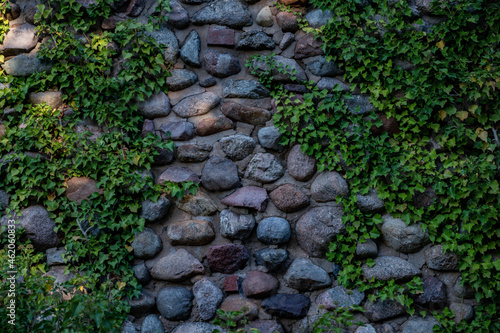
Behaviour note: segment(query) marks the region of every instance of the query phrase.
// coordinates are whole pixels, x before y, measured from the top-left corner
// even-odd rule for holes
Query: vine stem
[[[494,138],[498,146],[500,147],[500,141],[496,130],[493,126],[492,129],[494,135]]]

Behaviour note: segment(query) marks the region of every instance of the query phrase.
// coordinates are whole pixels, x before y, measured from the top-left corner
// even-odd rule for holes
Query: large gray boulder
[[[383,222],[380,228],[385,244],[399,252],[408,253],[413,253],[419,250],[428,243],[430,242],[428,233],[427,231],[423,231],[421,223],[408,225],[401,219],[392,216],[388,214],[383,216]]]

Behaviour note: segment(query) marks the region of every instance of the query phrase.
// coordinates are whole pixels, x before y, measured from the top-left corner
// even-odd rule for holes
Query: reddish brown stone
[[[310,200],[303,192],[293,186],[289,184],[285,184],[280,186],[274,190],[270,193],[270,198],[277,208],[285,212],[294,212],[299,210],[309,205]]]
[[[124,21],[124,19],[118,16],[115,15],[108,18],[103,19],[103,20],[101,24],[101,28],[104,30],[113,30],[116,28],[116,24],[121,21]]]
[[[224,291],[227,293],[238,292],[238,280],[239,276],[237,275],[231,275],[225,277],[224,286]]]
[[[86,177],[72,177],[67,183],[66,196],[70,201],[75,201],[79,204],[84,200],[88,198],[89,196],[95,192],[102,194],[104,190],[98,189],[96,185],[98,183],[94,180]]]
[[[308,2],[308,0],[279,0],[280,3],[284,5],[302,6],[306,5]]]
[[[254,125],[265,125],[266,122],[271,119],[271,113],[267,110],[255,107],[246,106],[244,105],[232,102],[228,102],[223,104],[221,109],[224,114],[232,120],[247,123]]]
[[[218,245],[210,247],[207,254],[208,263],[210,268],[213,272],[219,272],[227,274],[233,273],[245,266],[249,258],[249,254],[247,249],[243,245],[229,244],[222,245]]]
[[[372,134],[377,135],[379,135],[383,133],[383,132],[387,132],[391,137],[395,134],[399,133],[400,132],[399,125],[398,121],[393,117],[387,118],[387,116],[386,115],[382,115],[378,118],[382,121],[382,126],[378,127],[374,125],[372,125],[371,130]]]
[[[321,40],[316,38],[313,33],[310,33],[301,38],[297,43],[295,49],[295,59],[300,59],[325,54],[321,48],[322,44]]]
[[[259,271],[252,271],[247,274],[245,279],[242,284],[243,291],[247,297],[258,298],[265,298],[270,296],[277,292],[279,287],[279,283],[277,279],[273,276]]]
[[[234,30],[232,29],[220,28],[214,28],[210,27],[208,31],[207,36],[207,43],[208,45],[219,46],[234,46]]]
[[[290,12],[289,12],[281,11],[283,12],[279,12],[276,16],[277,21],[283,32],[290,32],[294,33],[295,32],[299,29],[297,16]]]
[[[209,118],[201,120],[198,124],[196,129],[198,136],[206,136],[221,132],[227,130],[233,129],[234,123],[228,118],[224,116],[219,116],[217,117]]]
[[[262,212],[266,210],[268,197],[267,192],[264,188],[253,186],[247,186],[238,189],[230,195],[222,199],[221,203],[228,206],[250,208],[252,208]]]
[[[251,301],[239,295],[229,295],[224,301],[221,305],[220,309],[226,312],[231,311],[237,311],[242,313],[234,318],[235,321],[238,321],[244,318],[252,320],[256,318],[258,314],[258,306]]]

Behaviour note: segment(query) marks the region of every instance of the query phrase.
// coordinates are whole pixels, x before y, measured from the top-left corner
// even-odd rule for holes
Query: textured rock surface
[[[144,320],[141,327],[141,333],[164,333],[164,330],[163,325],[156,314],[149,314]]]
[[[60,91],[49,91],[45,92],[32,93],[29,95],[29,99],[32,104],[41,104],[45,103],[46,104],[52,108],[58,108],[63,105],[61,104],[63,103],[62,98],[62,92]]]
[[[176,207],[194,216],[208,216],[214,214],[217,210],[217,206],[213,200],[206,194],[199,190],[195,195],[185,195],[183,198],[176,201]]]
[[[66,197],[71,201],[75,201],[79,204],[84,200],[89,199],[87,198],[95,192],[102,194],[104,190],[99,190],[96,185],[97,183],[96,181],[87,177],[73,177],[67,181]]]
[[[334,201],[337,196],[346,196],[349,194],[349,190],[348,185],[344,178],[340,174],[336,172],[323,172],[317,176],[311,186],[311,191],[312,197],[315,201],[319,202],[323,202]]]
[[[192,23],[196,25],[213,24],[225,25],[231,28],[239,29],[245,26],[251,25],[253,21],[251,14],[245,5],[237,0],[217,0],[197,11],[192,17]]]
[[[261,146],[265,148],[271,149],[277,151],[282,151],[285,147],[280,144],[283,135],[279,131],[276,127],[272,126],[261,128],[258,132],[258,139]]]
[[[255,226],[255,217],[251,214],[240,215],[235,213],[227,209],[220,212],[220,232],[222,236],[231,239],[238,239],[242,240],[248,238],[253,230]]]
[[[310,306],[310,301],[308,297],[304,295],[300,294],[278,294],[263,301],[261,305],[264,310],[268,313],[274,316],[285,318],[293,319],[297,319],[302,318],[306,316]]]
[[[148,99],[138,104],[138,109],[141,114],[145,117],[149,119],[153,119],[157,117],[164,117],[169,115],[171,111],[171,107],[169,98],[164,92],[160,92],[160,93],[153,95]]]
[[[158,292],[157,299],[157,304],[158,310],[166,319],[171,320],[184,320],[188,319],[191,313],[193,294],[187,289],[183,287],[165,287]]]
[[[284,276],[284,279],[289,287],[302,291],[308,291],[320,289],[330,286],[332,282],[327,272],[320,267],[313,264],[310,259],[302,258],[296,258],[293,262]]]
[[[236,164],[229,160],[218,156],[214,156],[206,162],[202,172],[201,182],[204,188],[211,191],[220,191],[233,189],[237,187],[240,181]]]
[[[207,323],[199,322],[189,322],[187,323],[181,324],[180,326],[176,327],[173,333],[212,333],[215,329],[221,330],[221,327]]]
[[[242,313],[234,318],[235,322],[245,318],[251,320],[257,317],[258,313],[258,306],[253,302],[239,295],[230,295],[225,299],[220,308],[221,310],[226,311],[237,311]]]
[[[218,78],[223,78],[237,74],[241,71],[241,66],[239,62],[238,58],[231,54],[227,53],[222,53],[212,50],[210,50],[205,53],[203,57],[203,61],[204,69],[211,75]]]
[[[171,203],[165,196],[160,196],[156,203],[148,199],[142,202],[142,207],[140,217],[145,219],[149,223],[155,222],[160,220],[166,216],[171,205]]]
[[[228,206],[238,207],[251,208],[255,209],[259,211],[263,211],[266,209],[268,198],[267,191],[262,188],[254,186],[247,186],[238,189],[230,195],[222,199],[221,203]]]
[[[363,271],[365,278],[370,279],[373,277],[377,280],[387,281],[393,279],[396,281],[403,281],[408,280],[415,276],[419,274],[419,270],[415,267],[409,262],[403,259],[396,257],[386,256],[384,257],[379,257],[374,259],[375,265],[372,267],[367,266],[366,264],[362,266]]]
[[[247,249],[243,245],[229,244],[223,245],[218,245],[210,247],[207,253],[207,257],[209,266],[212,271],[225,273],[230,274],[244,267],[249,259],[249,254]]]
[[[185,89],[193,85],[198,81],[198,77],[195,72],[188,69],[175,69],[170,72],[171,74],[166,80],[167,86],[170,91],[177,91]]]
[[[173,107],[173,111],[179,116],[185,118],[202,115],[208,112],[212,109],[219,103],[220,99],[218,96],[211,92],[207,92],[186,97]]]
[[[382,224],[380,230],[382,234],[384,242],[390,247],[400,252],[407,253],[413,253],[419,250],[429,242],[428,233],[423,231],[421,223],[417,224],[408,225],[401,219],[392,217],[391,215],[384,215]]]
[[[201,43],[200,38],[196,30],[192,30],[186,38],[182,47],[180,51],[180,56],[183,61],[187,64],[196,67],[200,67],[201,65],[200,55]]]
[[[186,221],[182,221],[170,224],[167,231],[168,239],[172,245],[188,245],[193,246],[204,245],[210,243],[215,237],[215,232],[213,224],[211,222],[204,220],[190,220]]]
[[[369,320],[376,322],[401,315],[406,312],[405,308],[401,304],[394,300],[383,300],[385,301],[366,302],[363,306],[366,312],[364,314]]]
[[[215,314],[224,297],[222,292],[217,286],[214,282],[207,278],[204,278],[194,284],[193,288],[193,292],[200,316],[202,320],[208,320],[212,318]]]
[[[155,264],[151,270],[152,277],[159,280],[172,281],[182,281],[198,274],[203,274],[205,270],[202,264],[192,255],[187,251],[183,249],[178,249],[177,251],[162,258],[157,262]]]
[[[433,332],[433,328],[434,326],[439,324],[437,320],[433,317],[432,316],[428,316],[424,318],[410,318],[402,327],[402,333],[422,333]]]
[[[234,135],[225,137],[220,140],[220,145],[226,156],[234,160],[241,160],[243,159],[252,153],[256,145],[255,141],[250,137],[243,135]]]
[[[242,289],[245,295],[245,296],[253,298],[263,298],[268,297],[277,292],[279,286],[279,282],[274,276],[258,271],[250,271],[246,276],[242,284]]]
[[[312,177],[316,171],[316,163],[315,159],[311,157],[304,154],[301,150],[299,145],[295,145],[289,153],[287,163],[288,171],[293,178],[300,181],[307,181],[312,178]]]
[[[285,184],[280,186],[271,192],[269,196],[272,201],[277,208],[287,213],[294,212],[308,206],[310,202],[308,196],[301,191],[295,187],[289,184]]]
[[[280,162],[274,155],[267,153],[257,153],[253,157],[248,166],[245,173],[245,177],[262,183],[269,183],[274,181],[282,177],[284,173],[284,169]]]
[[[435,245],[425,251],[425,255],[427,266],[432,269],[437,270],[450,270],[454,271],[458,270],[459,257],[455,254],[449,251],[444,252],[442,245]]]
[[[377,191],[375,190],[370,190],[368,194],[364,195],[357,194],[357,204],[359,208],[362,212],[373,212],[378,211],[384,208],[384,201],[378,197]]]
[[[337,286],[324,292],[325,293],[320,294],[316,300],[317,305],[323,305],[326,309],[331,311],[336,308],[341,307],[348,308],[354,305],[360,305],[365,298],[365,294],[356,290],[348,290],[341,286]]]
[[[141,259],[147,259],[152,258],[162,250],[163,246],[162,242],[160,238],[153,229],[145,227],[143,232],[137,233],[132,244],[133,249],[135,257]]]
[[[21,53],[26,53],[32,50],[36,45],[38,41],[38,36],[36,31],[36,27],[30,24],[22,24],[11,27],[7,34],[5,36],[3,43],[0,47],[0,54],[7,56],[12,56],[17,55]]]
[[[228,130],[233,129],[234,125],[231,120],[224,116],[220,116],[214,117],[204,119],[198,123],[196,131],[199,136],[207,136]]]
[[[281,268],[288,257],[287,251],[283,249],[274,249],[268,248],[270,249],[265,249],[258,251],[254,254],[256,264],[265,266],[269,271],[275,271]]]
[[[270,245],[279,245],[286,244],[290,240],[291,234],[291,230],[288,220],[278,217],[268,217],[259,222],[257,229],[257,237],[262,243]]]
[[[257,99],[269,96],[270,91],[257,81],[253,80],[226,80],[223,84],[223,98],[244,98]]]
[[[166,169],[160,176],[157,180],[158,184],[162,184],[166,181],[177,183],[187,182],[190,181],[196,183],[200,182],[199,178],[190,168],[172,166]]]
[[[34,73],[47,71],[51,69],[52,65],[43,61],[36,57],[23,54],[20,54],[6,61],[2,65],[3,70],[4,68],[5,73],[14,76],[28,76]]]
[[[446,291],[446,287],[442,281],[435,277],[426,277],[423,281],[423,293],[418,295],[415,299],[415,303],[427,307],[431,309],[441,309],[445,306],[447,299]]]
[[[189,140],[193,138],[195,134],[195,129],[193,124],[187,121],[177,121],[175,122],[169,122],[165,123],[161,126],[161,130],[166,133],[168,137],[175,141],[182,141]]]
[[[275,46],[275,43],[273,39],[265,33],[261,31],[255,30],[244,32],[241,36],[239,41],[236,46],[237,49],[250,50],[273,50]]]
[[[36,249],[43,250],[61,245],[61,242],[54,230],[55,226],[54,220],[50,219],[48,211],[43,206],[32,206],[22,210],[21,215],[18,219],[18,223],[23,227],[28,237]]]
[[[238,121],[255,125],[262,125],[271,119],[271,114],[268,110],[254,107],[250,107],[240,104],[233,102],[227,102],[222,105],[222,112],[229,118],[235,121]]]

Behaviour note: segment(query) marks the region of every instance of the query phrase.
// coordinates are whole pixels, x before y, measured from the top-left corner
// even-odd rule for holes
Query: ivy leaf
[[[116,284],[119,290],[123,289],[126,285],[126,283],[122,281],[118,281]]]
[[[482,128],[477,128],[475,131],[475,132],[480,139],[485,142],[487,142],[488,134],[489,133]]]
[[[459,111],[454,115],[458,118],[463,121],[468,118],[468,114],[469,115],[467,111]]]
[[[437,41],[436,45],[440,50],[444,50],[443,49],[445,45],[445,42],[442,40],[438,42]]]
[[[447,114],[448,113],[444,110],[441,110],[437,113],[439,113],[439,116],[441,120],[444,120],[446,118]]]

